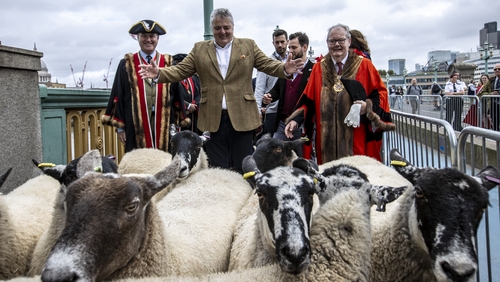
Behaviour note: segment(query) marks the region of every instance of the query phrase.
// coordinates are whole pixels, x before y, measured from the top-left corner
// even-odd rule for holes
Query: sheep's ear
[[[4,174],[0,176],[0,188],[6,180],[8,176],[12,170],[12,168],[9,168]]]
[[[376,211],[382,212],[386,212],[386,204],[392,202],[398,198],[407,190],[408,186],[395,187],[387,186],[372,185],[369,192],[371,200],[372,205],[377,205]]]
[[[52,163],[41,163],[34,159],[32,159],[32,161],[39,169],[43,171],[43,173],[55,179],[61,183],[62,181],[62,175],[65,169],[66,169],[66,165],[56,165]]]
[[[286,151],[290,151],[294,149],[296,149],[303,145],[305,142],[305,140],[301,138],[291,141],[283,141],[284,146],[286,150]]]
[[[390,153],[391,164],[400,175],[407,179],[410,183],[415,184],[417,179],[425,172],[429,170],[435,168],[419,168],[414,166],[407,160],[401,155],[397,149],[392,149]]]
[[[205,131],[201,136],[200,134],[200,138],[202,141],[202,145],[206,145],[204,144],[209,141],[211,137],[210,138],[210,133],[209,131]]]
[[[85,154],[81,156],[77,162],[76,169],[76,173],[77,177],[81,177],[85,175],[86,173],[91,172],[95,172],[102,173],[103,171],[103,159],[99,151],[100,150],[95,149],[85,153]]]
[[[256,182],[256,178],[261,174],[260,170],[258,168],[254,158],[252,155],[249,155],[244,158],[242,162],[242,168],[244,173],[243,177],[251,183],[252,187],[253,189],[254,187]]]
[[[320,193],[321,191],[321,186],[324,181],[324,179],[323,175],[319,172],[319,168],[317,164],[313,161],[302,158],[297,158],[299,159],[294,160],[292,164],[293,167],[296,168],[303,170],[304,172],[313,178],[315,183],[319,185],[316,185],[316,193]]]
[[[151,199],[154,195],[168,186],[177,178],[180,172],[181,166],[181,159],[177,154],[172,160],[169,166],[166,167],[154,175],[146,177],[140,177],[136,180],[143,188],[145,200]],[[167,189],[174,189],[171,187]]]
[[[490,165],[488,165],[488,166],[481,170],[474,178],[483,186],[488,190],[490,190],[500,184],[500,171],[496,168]]]
[[[172,123],[170,126],[170,127],[169,131],[171,136],[173,137],[177,132],[177,128],[175,124]]]

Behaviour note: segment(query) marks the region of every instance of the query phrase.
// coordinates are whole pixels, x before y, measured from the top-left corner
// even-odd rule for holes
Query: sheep
[[[432,168],[416,168],[400,155],[395,148],[390,154],[392,162],[398,172],[412,182],[414,189],[409,189],[396,201],[392,205],[386,217],[380,218],[372,215],[372,232],[373,240],[371,281],[473,281],[477,268],[477,256],[474,241],[483,211],[488,206],[488,191],[500,183],[500,172],[496,168],[489,166],[480,171],[477,176],[471,177],[453,168],[436,169]]]
[[[50,205],[51,215],[43,218],[50,220],[43,233],[37,241],[33,251],[33,258],[29,266],[29,270],[27,275],[32,276],[41,273],[43,267],[52,247],[56,241],[63,229],[65,224],[66,216],[64,205],[65,196],[68,185],[80,178],[88,172],[94,172],[94,171],[106,173],[112,172],[117,173],[117,165],[108,157],[101,157],[99,150],[91,150],[80,157],[73,160],[67,165],[46,166],[33,159],[33,162],[43,171],[46,176],[51,178],[51,182],[55,181],[59,184],[56,191],[52,193],[47,193],[46,197],[51,197],[44,203]]]
[[[206,142],[210,140],[210,132],[206,131],[201,135],[199,135],[191,131],[186,131],[176,132],[175,125],[172,124],[170,130],[171,138],[169,150],[173,157],[180,155],[182,161],[181,170],[179,177],[181,179],[185,178],[199,170],[204,169],[208,167],[208,159],[206,154],[202,147]]]
[[[259,267],[229,272],[206,275],[199,277],[171,276],[141,279],[146,282],[168,281],[185,282],[205,281],[220,282],[230,282],[237,281],[241,282],[260,281],[292,282],[299,281],[369,281],[370,269],[371,236],[370,225],[370,209],[368,193],[359,190],[352,189],[341,191],[323,205],[313,217],[310,239],[311,249],[311,261],[309,267],[299,274],[293,274],[285,272],[278,263],[271,264]],[[132,282],[136,279],[123,279],[118,282]]]
[[[27,274],[35,246],[42,233],[47,229],[50,223],[51,208],[49,204],[53,201],[59,187],[59,183],[50,176],[42,175],[29,180],[6,195],[0,194],[0,242],[2,242],[0,249],[0,279],[3,280]]]
[[[144,276],[163,273],[165,268],[166,248],[166,243],[164,239],[163,223],[154,203],[151,199],[155,194],[168,186],[178,176],[180,169],[180,161],[178,157],[172,160],[170,165],[154,175],[135,175],[121,176],[115,173],[88,173],[76,180],[67,187],[65,199],[66,215],[66,224],[51,251],[41,275],[42,281],[91,280],[102,280],[114,275],[119,275],[135,269]]]
[[[255,172],[249,179],[255,187],[255,196],[249,198],[248,202],[239,215],[235,231],[231,252],[229,271],[251,268],[278,262],[284,271],[294,273],[300,273],[309,266],[310,256],[309,232],[314,203],[313,198],[315,191],[315,184],[312,178],[299,169],[283,166],[275,168],[265,173],[260,173],[253,156],[247,156],[243,161],[243,169],[246,173]]]
[[[121,195],[118,199],[127,199],[127,187],[138,180],[140,175],[106,176],[89,178],[85,177],[77,181],[69,187],[66,197],[67,215],[67,223],[50,256],[42,273],[42,280],[64,279],[68,275],[76,275],[82,279],[110,279],[170,275],[200,275],[204,273],[227,271],[231,238],[237,213],[250,195],[251,187],[238,173],[221,169],[208,168],[189,177],[178,185],[170,186],[164,189],[173,189],[167,196],[156,202],[150,193],[143,216],[148,222],[132,225],[137,229],[145,228],[145,244],[134,244],[129,236],[123,235],[124,231],[109,230],[105,228],[115,226],[116,219],[122,211],[115,207],[122,201],[109,199],[108,193]],[[92,237],[92,243],[87,252],[83,249],[73,250],[73,246],[88,243],[80,240],[66,240],[68,234],[73,234],[78,238]],[[141,245],[136,253],[129,251],[125,254],[123,244]],[[85,221],[85,226],[100,226],[97,228],[79,229],[76,222]],[[92,196],[92,200],[87,202],[87,197],[79,198],[81,189]],[[101,216],[109,213],[108,208],[114,208],[115,217]],[[83,206],[88,214],[82,216],[76,210]],[[93,251],[93,245],[105,246],[104,250]],[[94,182],[102,182],[100,189],[92,188]],[[62,257],[67,257],[65,265],[58,265]],[[180,171],[180,161],[177,155],[178,169],[174,179]],[[83,260],[89,262],[84,266],[77,262]],[[105,205],[101,205],[100,200],[107,201]],[[65,254],[62,249],[71,250]],[[104,231],[107,236],[101,236]]]
[[[161,150],[149,148],[136,149],[129,152],[124,155],[119,165],[118,173],[122,175],[134,173],[147,174],[154,174],[170,164],[172,158],[180,154],[182,161],[182,165],[181,172],[179,176],[179,180],[184,179],[190,175],[200,170],[208,167],[208,158],[202,147],[210,138],[210,134],[207,130],[201,136],[191,131],[182,131],[177,133],[175,130],[175,125],[171,125],[170,132],[171,136],[169,153]]]
[[[294,150],[305,143],[305,139],[299,139],[292,141],[283,141],[275,138],[271,138],[269,134],[264,134],[256,143],[256,147],[252,155],[254,158],[258,168],[263,173],[276,167],[281,166],[287,166],[291,167],[293,160],[297,159],[297,155]]]

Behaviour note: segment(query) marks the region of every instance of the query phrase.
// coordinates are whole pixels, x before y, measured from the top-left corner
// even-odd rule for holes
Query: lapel
[[[214,40],[211,40],[207,42],[207,50],[208,56],[214,67],[218,72],[221,77],[222,77],[222,75],[220,71],[218,62],[217,58],[216,49],[214,42]]]
[[[301,89],[304,89],[306,84],[307,84],[310,74],[312,70],[313,64],[310,59],[309,61],[308,59],[308,63],[304,66],[303,70],[303,74],[301,79],[301,83],[300,85]]]
[[[236,38],[233,37],[232,48],[230,56],[230,60],[226,76],[227,77],[229,76],[236,63],[240,58],[240,56],[239,58],[241,52],[240,49],[240,40]]]

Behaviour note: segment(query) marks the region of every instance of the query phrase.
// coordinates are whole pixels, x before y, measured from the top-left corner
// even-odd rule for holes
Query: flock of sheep
[[[172,134],[171,154],[152,149],[138,149],[125,154],[119,166],[96,150],[90,151],[66,165],[53,166],[33,161],[45,173],[28,181],[8,194],[0,196],[0,279],[16,281],[174,281],[473,281],[478,267],[477,251],[474,242],[483,211],[488,205],[488,190],[500,184],[500,171],[490,165],[472,177],[453,169],[416,168],[395,150],[391,152],[392,168],[365,156],[348,157],[318,166],[308,160],[297,158],[292,150],[302,142],[285,142],[269,137],[257,141],[255,153],[243,161],[244,177],[233,171],[209,167],[202,145],[210,139],[209,132],[199,135],[187,131]],[[11,171],[9,169],[0,179],[0,186]]]

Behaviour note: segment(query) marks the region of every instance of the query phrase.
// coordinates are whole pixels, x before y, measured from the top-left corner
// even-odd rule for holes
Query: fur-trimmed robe
[[[369,59],[364,58],[350,51],[348,58],[343,68],[342,79],[355,79],[361,83],[367,94],[366,101],[367,105],[366,114],[361,116],[360,127],[356,128],[348,127],[344,122],[353,102],[349,94],[345,89],[337,93],[333,89],[334,84],[339,81],[332,58],[328,54],[318,63],[314,67],[307,85],[297,105],[296,110],[287,121],[292,120],[300,122],[304,117],[304,126],[308,137],[313,136],[318,164],[324,163],[344,157],[355,155],[366,155],[381,160],[380,154],[382,135],[383,131],[395,130],[390,113],[387,90],[378,72]],[[304,157],[311,158],[312,148],[312,142],[307,142],[304,149]],[[312,135],[316,124],[316,136]]]
[[[151,128],[150,121],[151,109],[151,105],[146,105],[146,101],[145,88],[148,82],[140,78],[138,64],[145,63],[138,52],[126,54],[124,59],[120,61],[114,81],[108,105],[105,113],[101,118],[102,123],[124,129],[126,133],[126,146],[125,151],[127,152],[137,148],[156,148],[164,151],[168,151],[169,137],[169,126],[171,115],[171,110],[170,83],[161,83],[155,84],[156,92],[155,117],[155,128]],[[167,67],[171,65],[172,61],[171,56],[167,54],[162,55],[157,52],[155,59],[158,67]]]

